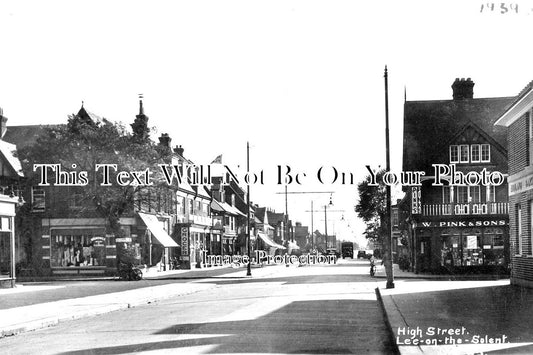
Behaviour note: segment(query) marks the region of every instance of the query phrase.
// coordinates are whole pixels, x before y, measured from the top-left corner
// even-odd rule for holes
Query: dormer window
[[[450,163],[486,163],[490,162],[490,144],[474,144],[470,145],[450,145]]]
[[[459,146],[455,145],[451,145],[450,148],[450,163],[458,163],[459,161]]]
[[[459,162],[462,163],[468,163],[469,161],[469,146],[467,145],[460,145],[460,158]]]
[[[481,156],[481,148],[479,144],[475,144],[471,145],[471,160],[473,163],[480,162]]]
[[[481,162],[490,162],[490,145],[488,144],[481,144]]]

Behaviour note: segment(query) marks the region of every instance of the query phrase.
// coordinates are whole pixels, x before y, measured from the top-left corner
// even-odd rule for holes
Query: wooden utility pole
[[[387,183],[386,190],[386,202],[387,206],[386,215],[386,230],[384,243],[386,256],[385,265],[387,280],[386,288],[394,288],[393,264],[392,255],[392,245],[391,200],[391,186]],[[386,171],[390,172],[390,156],[389,133],[389,120],[388,97],[388,75],[387,66],[385,66],[384,76],[385,88],[385,102],[386,138]]]

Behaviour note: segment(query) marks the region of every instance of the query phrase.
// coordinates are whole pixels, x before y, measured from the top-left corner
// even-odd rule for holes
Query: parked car
[[[367,257],[366,252],[362,250],[360,250],[359,252],[358,250],[357,259],[363,258],[364,259],[368,258]]]

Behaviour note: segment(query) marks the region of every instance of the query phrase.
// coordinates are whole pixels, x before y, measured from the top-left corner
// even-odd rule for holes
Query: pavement
[[[449,280],[445,278],[402,272],[395,267],[394,288],[387,289],[382,265],[377,267],[376,292],[384,314],[384,318],[400,354],[456,354],[495,353],[502,354],[533,353],[533,290],[510,285],[509,279],[493,280]],[[51,326],[64,321],[97,315],[205,290],[216,287],[216,282],[210,282],[209,278],[246,278],[246,269],[223,268],[188,271],[164,272],[155,273],[138,282],[120,282],[110,281],[112,285],[138,285],[136,289],[85,296],[58,287],[56,283],[30,283],[11,289],[0,289],[0,305],[8,304],[0,309],[0,337]],[[285,266],[275,265],[252,269],[253,278],[268,277]],[[64,299],[47,302],[43,302],[43,296],[49,291],[51,299],[60,294],[62,289]],[[169,281],[165,284],[154,284],[156,278],[158,282]],[[83,285],[91,285],[88,280]],[[82,285],[81,289],[91,289]]]
[[[509,275],[491,274],[457,274],[453,275],[447,274],[441,274],[441,275],[425,273],[416,273],[408,271],[404,271],[399,268],[398,264],[393,264],[393,274],[395,279],[416,279],[439,280],[455,281],[456,280],[493,280],[508,279]],[[386,278],[385,269],[383,265],[380,265],[380,261],[376,262],[376,272],[375,277],[380,278]]]
[[[55,325],[61,322],[112,312],[179,296],[194,293],[216,287],[216,283],[195,283],[196,279],[224,278],[228,279],[237,278],[246,278],[246,268],[237,268],[226,267],[221,268],[190,270],[178,270],[153,273],[146,273],[144,279],[140,281],[116,281],[111,278],[91,279],[78,280],[74,279],[51,282],[35,282],[19,284],[14,288],[0,289],[0,338]],[[253,277],[266,277],[285,266],[273,265],[252,269]],[[163,280],[168,280],[166,284],[154,284],[154,279]],[[174,280],[187,280],[191,281],[179,283]],[[108,281],[107,285],[100,287],[104,281]],[[91,288],[97,282],[99,287]],[[119,291],[125,288],[134,288]]]
[[[533,289],[523,288],[511,285],[509,279],[491,280],[476,279],[448,280],[444,277],[434,277],[406,272],[395,272],[394,288],[386,288],[386,281],[379,282],[376,292],[384,311],[386,322],[397,346],[399,354],[533,354]],[[378,268],[377,275],[383,278],[385,274],[383,268]]]

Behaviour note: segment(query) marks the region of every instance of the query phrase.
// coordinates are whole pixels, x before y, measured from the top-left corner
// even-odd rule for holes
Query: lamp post
[[[391,199],[391,189],[390,185],[386,185],[386,204],[387,208],[386,217],[386,222],[387,230],[385,236],[385,247],[386,254],[385,265],[387,280],[386,288],[394,288],[394,282],[392,258],[392,246]],[[385,66],[384,74],[385,94],[385,116],[386,126],[385,130],[386,140],[386,171],[390,172],[390,156],[389,133],[389,119],[388,96],[388,75],[387,66]]]
[[[247,184],[247,251],[248,257],[247,272],[246,276],[252,276],[251,271],[251,248],[250,227],[250,184]],[[247,172],[249,175],[249,142],[247,142]]]
[[[327,207],[333,205],[332,201],[332,197],[330,194],[330,201],[328,205],[324,205],[325,223],[325,251],[327,255],[328,253],[328,243],[327,224]]]

